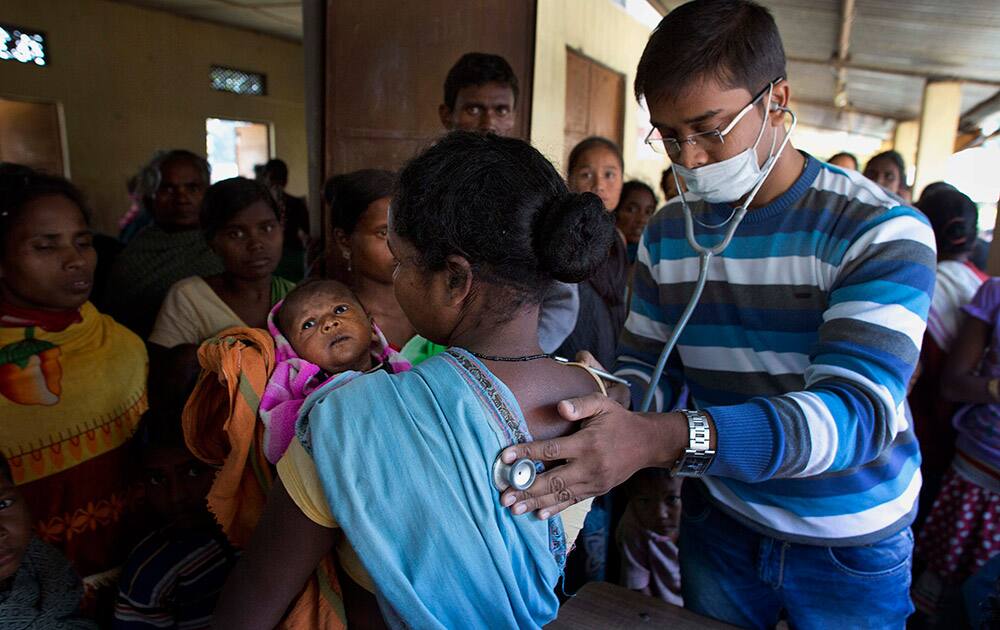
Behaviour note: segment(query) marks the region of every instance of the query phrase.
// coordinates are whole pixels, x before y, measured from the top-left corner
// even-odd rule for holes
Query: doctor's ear
[[[783,80],[776,84],[772,91],[768,114],[771,124],[776,126],[784,124],[785,110],[788,106],[790,99],[790,92],[788,82]]]

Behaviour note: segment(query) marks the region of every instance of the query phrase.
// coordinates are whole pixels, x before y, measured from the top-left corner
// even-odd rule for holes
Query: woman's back
[[[237,570],[216,614],[219,627],[271,627],[286,607],[290,589],[336,542],[331,527],[341,527],[368,574],[389,625],[421,627],[540,627],[555,617],[559,603],[554,591],[564,564],[567,541],[562,517],[514,516],[501,505],[492,470],[501,451],[514,443],[566,434],[573,427],[556,414],[556,402],[595,391],[598,384],[583,370],[558,365],[541,352],[538,339],[539,304],[554,281],[577,283],[589,277],[605,258],[615,236],[613,224],[597,195],[569,193],[561,177],[539,152],[519,140],[453,132],[409,163],[400,175],[389,216],[388,246],[393,256],[393,289],[400,306],[419,334],[451,349],[404,375],[369,374],[333,391],[320,389],[309,397],[299,418],[299,439],[278,465],[280,478],[245,560],[246,570]],[[280,567],[269,562],[268,556],[285,558]]]
[[[372,374],[329,393],[314,395],[307,421],[300,426],[300,441],[311,452],[334,518],[364,563],[390,608],[414,625],[474,626],[472,616],[493,627],[541,625],[553,617],[559,604],[554,591],[565,557],[568,542],[559,516],[544,522],[530,515],[514,517],[501,505],[491,477],[494,460],[505,446],[534,439],[533,428],[551,437],[569,432],[568,422],[555,421],[554,403],[540,381],[530,384],[525,370],[514,377],[532,420],[528,422],[512,390],[471,353],[454,348],[401,375]],[[554,389],[566,392],[557,399],[592,392],[597,386],[585,371],[546,361],[534,371],[565,377]]]

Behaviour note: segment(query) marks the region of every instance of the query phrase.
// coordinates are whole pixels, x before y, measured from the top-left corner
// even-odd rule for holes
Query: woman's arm
[[[257,526],[251,541],[227,582],[215,610],[212,628],[220,629],[240,628],[245,630],[274,628],[281,620],[311,574],[334,545],[334,530],[322,527],[306,517],[296,505],[278,478],[270,492],[266,508]]]
[[[955,402],[965,403],[986,404],[1000,402],[990,395],[988,386],[992,378],[978,376],[979,367],[988,344],[991,328],[987,323],[975,317],[966,316],[950,353],[946,360],[941,379],[941,392],[944,397]]]

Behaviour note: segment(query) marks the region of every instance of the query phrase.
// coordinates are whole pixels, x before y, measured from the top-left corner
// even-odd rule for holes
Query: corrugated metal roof
[[[821,127],[864,129],[889,135],[894,121],[916,118],[920,113],[925,80],[936,78],[962,78],[962,112],[967,112],[1000,91],[1000,3],[996,0],[856,0],[845,83],[850,117],[835,106],[836,78],[836,56],[841,23],[842,0],[760,0],[775,16],[786,50],[794,103],[798,101],[803,123]],[[664,0],[649,0],[664,13],[681,3]],[[989,108],[976,114],[989,115]],[[875,123],[881,116],[887,123]]]

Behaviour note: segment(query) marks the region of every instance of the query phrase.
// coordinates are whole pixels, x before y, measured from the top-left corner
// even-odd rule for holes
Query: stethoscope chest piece
[[[520,459],[509,465],[504,463],[498,455],[493,465],[493,482],[498,491],[504,491],[509,487],[522,491],[531,487],[535,480],[537,474],[534,461],[526,458]]]

